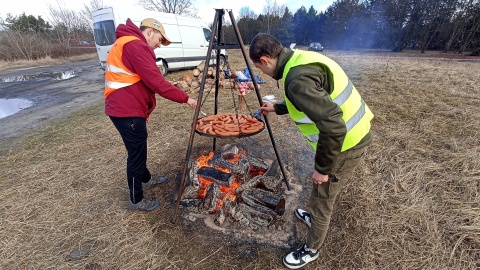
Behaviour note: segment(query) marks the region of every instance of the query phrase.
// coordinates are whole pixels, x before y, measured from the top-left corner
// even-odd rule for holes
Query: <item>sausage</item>
[[[213,129],[213,126],[209,126],[208,128],[207,126],[205,133],[207,134],[216,135],[216,133]]]
[[[254,123],[258,123],[261,122],[257,119],[252,117],[253,118],[246,118],[246,121]]]
[[[246,134],[246,135],[254,133],[260,130],[256,129],[246,129],[242,128],[241,130],[241,134]]]
[[[224,124],[224,121],[218,120],[214,120],[209,122],[212,124]]]
[[[239,132],[240,128],[237,126],[230,127],[228,126],[224,126],[224,130],[227,131],[235,132]]]
[[[200,119],[203,121],[211,121],[216,119],[217,117],[217,115],[210,115],[206,116]]]
[[[204,124],[204,125],[200,127],[201,131],[204,133],[206,133],[206,130],[211,127],[213,126],[210,124]]]
[[[230,115],[227,115],[227,116],[224,122],[227,124],[230,123],[234,122],[233,121],[233,117],[232,119]]]
[[[218,129],[216,129],[216,134],[222,136],[236,136],[240,133],[233,131],[229,131]]]

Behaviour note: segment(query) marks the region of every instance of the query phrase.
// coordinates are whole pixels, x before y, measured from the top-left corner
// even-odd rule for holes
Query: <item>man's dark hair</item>
[[[249,53],[250,58],[254,62],[260,62],[260,56],[267,56],[273,59],[277,58],[284,46],[274,37],[268,34],[264,33],[258,33],[252,40],[250,44]]]

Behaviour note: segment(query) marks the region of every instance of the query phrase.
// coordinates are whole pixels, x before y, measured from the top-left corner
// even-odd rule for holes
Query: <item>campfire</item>
[[[266,161],[248,154],[245,150],[235,145],[229,144],[224,146],[219,150],[203,154],[190,164],[187,183],[182,196],[181,205],[202,213],[214,215],[214,223],[220,226],[237,222],[242,225],[249,226],[255,229],[259,226],[267,227],[285,213],[285,199],[280,191],[282,180],[276,176],[278,165],[274,161],[269,165]]]

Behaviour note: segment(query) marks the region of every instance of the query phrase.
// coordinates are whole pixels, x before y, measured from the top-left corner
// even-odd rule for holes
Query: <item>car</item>
[[[320,43],[316,42],[313,42],[309,44],[308,50],[311,51],[323,52],[323,47]]]

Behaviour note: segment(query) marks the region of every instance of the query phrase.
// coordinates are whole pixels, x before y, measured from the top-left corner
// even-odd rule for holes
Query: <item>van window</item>
[[[209,42],[210,42],[211,36],[211,31],[209,29],[203,28],[204,33],[206,41]]]
[[[115,29],[115,25],[113,20],[108,20],[104,21],[94,22],[94,38],[97,45],[102,46],[106,46],[111,45],[115,42],[116,38]]]

